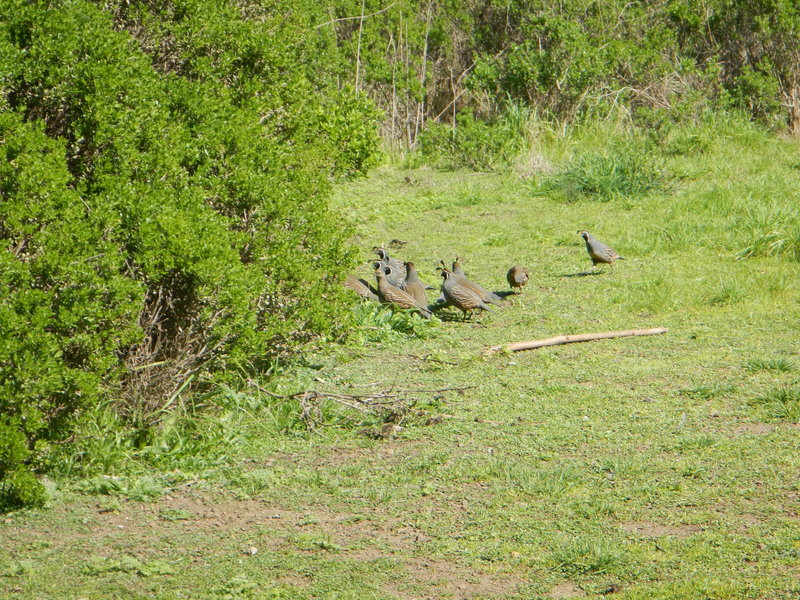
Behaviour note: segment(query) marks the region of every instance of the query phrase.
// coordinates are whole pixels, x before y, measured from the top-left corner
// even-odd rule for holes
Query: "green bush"
[[[49,464],[53,442],[66,442],[90,408],[106,401],[134,437],[163,420],[182,395],[190,399],[207,385],[254,374],[315,337],[340,334],[348,325],[340,310],[349,302],[338,277],[353,259],[347,232],[326,201],[331,178],[364,172],[377,150],[376,111],[364,98],[338,88],[316,39],[302,40],[307,13],[300,9],[292,19],[264,8],[254,16],[237,5],[200,0],[185,5],[66,1],[43,4],[17,1],[0,23],[0,191],[0,286],[0,412],[7,435],[0,436],[1,508],[41,502],[41,489],[31,475]]]
[[[19,420],[9,421],[0,421],[0,481],[0,513],[28,506],[40,506],[44,503],[45,497],[44,487],[36,478],[26,464],[32,454],[28,447],[24,429]]]
[[[522,0],[489,0],[465,3],[440,0],[399,0],[389,4],[376,0],[325,0],[316,16],[319,38],[336,43],[330,54],[342,81],[353,82],[370,95],[386,113],[385,134],[413,148],[421,130],[453,119],[453,114],[479,107],[482,114],[498,114],[507,96],[534,108],[541,117],[562,121],[623,111],[637,118],[651,111],[662,112],[674,120],[693,119],[704,109],[725,110],[734,106],[746,110],[751,118],[773,127],[788,121],[789,129],[800,132],[800,44],[796,43],[800,17],[796,0],[755,0],[751,2],[677,0],[650,2],[564,0],[557,2]],[[363,12],[370,18],[352,19]]]
[[[464,110],[457,115],[455,127],[443,124],[431,124],[420,134],[419,143],[422,161],[430,165],[445,169],[469,168],[475,170],[491,170],[495,168],[509,165],[524,146],[528,112],[512,106],[499,116],[491,119],[479,119],[469,110]]]

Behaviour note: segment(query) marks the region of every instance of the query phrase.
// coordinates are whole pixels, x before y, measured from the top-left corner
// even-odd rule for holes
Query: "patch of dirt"
[[[742,423],[734,428],[731,433],[734,435],[746,435],[750,434],[755,435],[762,435],[770,433],[775,429],[775,425],[763,423]]]
[[[348,447],[344,446],[328,448],[318,454],[309,456],[298,456],[290,453],[274,455],[267,460],[262,462],[254,461],[248,466],[253,469],[269,468],[275,465],[285,466],[292,465],[316,469],[325,469],[331,467],[339,467],[343,464],[362,464],[366,467],[389,462],[391,464],[404,462],[410,457],[417,456],[425,447],[425,443],[415,440],[395,439],[388,443],[381,444],[370,448]]]
[[[298,534],[320,535],[340,547],[340,557],[350,560],[367,562],[390,557],[399,567],[386,586],[386,590],[399,598],[436,598],[452,595],[459,598],[500,597],[514,595],[526,580],[512,574],[487,571],[452,560],[423,556],[424,545],[432,540],[429,534],[401,518],[390,517],[379,510],[368,514],[354,514],[319,505],[309,506],[306,511],[289,510],[279,505],[255,500],[239,500],[201,495],[188,489],[175,491],[153,503],[122,502],[120,512],[106,512],[93,500],[54,508],[53,513],[73,514],[77,511],[84,515],[83,526],[70,528],[69,534],[58,536],[48,548],[72,552],[82,549],[101,555],[123,552],[134,554],[142,560],[149,560],[164,552],[174,551],[153,548],[152,540],[183,539],[179,553],[194,557],[192,564],[201,569],[209,541],[222,542],[239,549],[243,555],[251,553],[279,552],[291,545]],[[19,549],[30,548],[31,543],[53,537],[46,525],[20,529],[18,539],[11,538]],[[280,575],[280,581],[292,587],[305,588],[313,584],[313,579],[291,572]]]
[[[278,577],[274,582],[294,587],[302,588],[306,588],[310,586],[312,582],[311,578],[309,577],[297,574],[288,574]]]
[[[430,597],[438,598],[445,594],[451,595],[457,598],[488,597],[500,597],[514,594],[525,581],[511,574],[492,574],[447,560],[414,557],[405,561],[407,575],[404,579],[413,585],[433,588],[439,592]],[[419,595],[410,595],[401,592],[399,598],[419,598]],[[391,586],[394,594],[400,590],[396,581]]]
[[[742,524],[749,528],[759,526],[764,524],[764,521],[757,515],[749,513],[745,513],[738,515],[738,520],[741,520]]]
[[[659,524],[649,521],[630,521],[621,523],[621,526],[626,532],[638,535],[645,538],[655,538],[669,536],[680,538],[685,538],[703,530],[700,526],[686,524],[670,525]]]
[[[571,582],[566,581],[557,585],[547,594],[548,597],[556,599],[564,599],[581,597],[585,597],[586,593]]]

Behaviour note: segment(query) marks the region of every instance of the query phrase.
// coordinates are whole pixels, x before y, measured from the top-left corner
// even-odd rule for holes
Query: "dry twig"
[[[490,347],[483,353],[490,354],[502,351],[506,351],[515,352],[519,351],[539,348],[549,346],[604,339],[623,337],[654,335],[662,334],[667,332],[668,328],[655,328],[643,330],[641,329],[574,335],[566,335],[540,340],[517,342]]]

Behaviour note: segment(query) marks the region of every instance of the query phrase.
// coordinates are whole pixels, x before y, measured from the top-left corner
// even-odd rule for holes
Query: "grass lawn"
[[[489,289],[508,290],[504,273],[515,263],[528,266],[532,279],[521,296],[509,296],[506,305],[465,323],[456,312],[427,324],[413,316],[390,322],[387,309],[359,308],[363,327],[350,343],[308,355],[294,385],[337,393],[368,394],[369,390],[465,388],[462,392],[414,393],[419,402],[388,437],[363,435],[381,426],[330,401],[323,408],[324,425],[314,433],[281,430],[296,402],[278,402],[255,391],[237,395],[245,403],[268,405],[248,427],[238,461],[194,469],[50,482],[53,500],[46,510],[15,513],[0,521],[0,598],[336,598],[343,599],[478,598],[785,599],[800,597],[800,144],[741,128],[676,132],[658,156],[666,184],[641,194],[601,197],[558,175],[567,172],[580,153],[604,148],[597,132],[544,136],[542,151],[557,175],[527,177],[520,168],[499,174],[382,167],[368,178],[337,187],[333,201],[354,223],[364,262],[358,276],[370,277],[371,247],[397,239],[407,243],[392,254],[415,263],[422,279],[438,288],[437,262],[461,256],[467,274]],[[569,334],[660,326],[670,328],[666,335],[590,342],[486,357],[482,350],[495,344]],[[577,229],[587,229],[627,259],[594,275]],[[340,427],[349,413],[362,424]]]

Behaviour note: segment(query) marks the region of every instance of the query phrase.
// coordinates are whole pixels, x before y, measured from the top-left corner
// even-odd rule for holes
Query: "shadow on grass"
[[[514,297],[522,295],[518,293],[513,291],[507,291],[503,290],[505,291],[494,291],[493,293],[502,298],[505,299],[510,296]]]
[[[602,270],[598,271],[586,271],[577,273],[565,274],[561,274],[557,277],[566,278],[579,277],[594,276],[604,274],[606,270]]]
[[[481,320],[485,314],[483,313],[468,316],[464,316],[460,311],[458,312],[451,310],[444,310],[449,307],[440,304],[435,304],[429,307],[442,322],[459,322],[466,323],[481,324]]]

